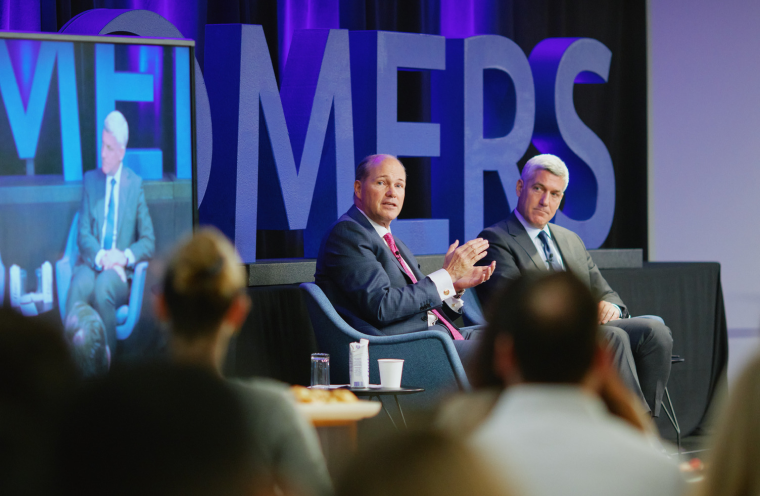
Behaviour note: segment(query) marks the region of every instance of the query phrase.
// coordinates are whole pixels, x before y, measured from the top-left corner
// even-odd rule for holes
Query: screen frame
[[[189,48],[190,63],[190,96],[191,138],[191,180],[192,226],[193,232],[199,225],[197,181],[197,141],[196,118],[196,82],[195,71],[197,64],[195,56],[196,40],[180,38],[159,38],[123,35],[78,35],[17,31],[0,31],[0,39],[72,42],[121,44],[126,45],[140,45],[185,47]]]

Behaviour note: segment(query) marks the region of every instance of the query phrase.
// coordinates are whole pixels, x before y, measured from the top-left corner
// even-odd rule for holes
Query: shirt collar
[[[523,226],[531,239],[536,239],[541,231],[545,231],[551,240],[552,236],[548,226],[548,224],[542,229],[538,229],[530,225],[522,216],[516,208],[514,212],[517,218]]]
[[[116,172],[113,176],[108,176],[107,174],[107,181],[109,184],[111,178],[115,179],[117,184],[120,184],[120,180],[122,173],[123,167],[123,163],[120,163],[118,168]]]
[[[367,216],[361,209],[357,207],[357,208],[367,219],[380,237],[383,238],[386,234],[391,233],[390,229],[380,225]]]

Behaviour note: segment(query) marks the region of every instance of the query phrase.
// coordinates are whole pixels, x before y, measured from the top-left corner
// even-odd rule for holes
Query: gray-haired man
[[[516,186],[518,205],[508,218],[482,231],[479,236],[489,242],[488,253],[479,264],[496,263],[493,277],[476,288],[482,303],[487,304],[496,289],[507,281],[514,280],[521,274],[532,271],[569,270],[585,282],[599,302],[599,322],[614,354],[615,363],[622,378],[634,393],[638,394],[654,416],[658,416],[662,397],[670,372],[672,345],[672,336],[669,328],[655,319],[631,318],[628,308],[603,277],[577,234],[549,222],[554,217],[569,182],[569,173],[563,161],[554,155],[544,154],[531,158],[526,164]]]
[[[112,353],[116,348],[116,309],[128,302],[129,290],[128,280],[136,263],[151,258],[155,248],[155,236],[140,177],[122,163],[129,136],[129,128],[126,120],[120,112],[114,110],[105,119],[101,150],[102,168],[86,172],[83,181],[83,192],[78,227],[78,243],[80,258],[74,272],[67,302],[67,311],[71,310],[77,301],[88,303],[99,313],[105,326],[108,345]]]

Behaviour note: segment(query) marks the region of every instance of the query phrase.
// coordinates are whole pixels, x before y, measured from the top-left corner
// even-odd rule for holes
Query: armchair
[[[302,283],[300,287],[304,296],[317,341],[320,350],[330,354],[331,368],[331,382],[338,384],[347,384],[349,380],[348,366],[349,344],[364,338],[369,340],[370,368],[370,383],[379,384],[378,358],[397,358],[405,360],[401,385],[425,388],[425,393],[408,396],[405,401],[414,406],[433,406],[444,394],[460,390],[470,390],[470,385],[461,362],[450,337],[442,332],[433,330],[393,336],[374,336],[360,333],[346,323],[339,315],[321,289],[315,283]]]
[[[147,260],[136,264],[131,282],[130,292],[128,304],[118,308],[116,313],[117,323],[116,329],[117,339],[122,340],[127,339],[131,334],[136,323],[139,319],[141,312],[146,274],[148,265]],[[67,299],[74,268],[79,257],[79,250],[77,240],[77,230],[79,214],[77,211],[72,222],[67,239],[63,257],[55,265],[55,275],[59,309],[61,319],[65,321]]]

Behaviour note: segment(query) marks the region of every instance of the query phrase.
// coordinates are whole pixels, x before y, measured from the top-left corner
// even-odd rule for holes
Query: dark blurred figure
[[[24,317],[9,309],[0,308],[0,493],[4,496],[23,495],[47,495],[53,493],[52,459],[55,424],[65,403],[76,388],[78,374],[61,333],[37,321]]]
[[[467,446],[442,434],[431,431],[408,433],[391,437],[369,447],[351,461],[336,484],[336,496],[508,496],[515,493],[504,487],[500,480],[495,480],[493,475]]]
[[[83,376],[87,378],[105,374],[109,369],[111,361],[111,353],[106,338],[105,326],[99,314],[89,305],[80,301],[75,303],[66,317],[64,335],[71,349],[74,360]]]
[[[245,292],[246,280],[244,267],[234,247],[218,230],[206,227],[200,229],[178,246],[167,267],[162,294],[157,301],[157,315],[170,325],[169,347],[173,362],[201,366],[221,377],[221,368],[231,337],[239,331],[247,317],[251,301]],[[257,464],[254,470],[263,472],[265,478],[274,480],[279,490],[289,493],[324,496],[332,493],[332,486],[318,438],[314,429],[297,410],[287,385],[272,380],[257,378],[242,380],[234,379],[228,382],[245,406],[249,429],[252,433]]]
[[[517,474],[527,495],[650,495],[675,496],[683,491],[683,480],[675,463],[657,449],[643,433],[610,412],[602,397],[611,396],[613,409],[632,409],[636,399],[616,378],[611,358],[600,333],[598,321],[598,305],[588,288],[570,272],[559,272],[546,276],[521,278],[500,293],[492,307],[483,352],[493,354],[482,359],[491,363],[492,375],[507,386],[486,419],[475,431],[471,438],[472,444],[498,472],[511,469]]]
[[[244,412],[235,394],[218,378],[200,368],[171,366],[163,364],[114,371],[108,376],[91,384],[80,393],[63,419],[58,455],[61,494],[65,496],[99,495],[130,496],[230,496],[254,494],[257,488],[248,468],[252,462]]]
[[[727,404],[723,406],[711,443],[704,479],[693,493],[697,496],[739,496],[760,494],[760,472],[757,467],[760,456],[760,386],[760,355],[756,355],[732,386]]]

